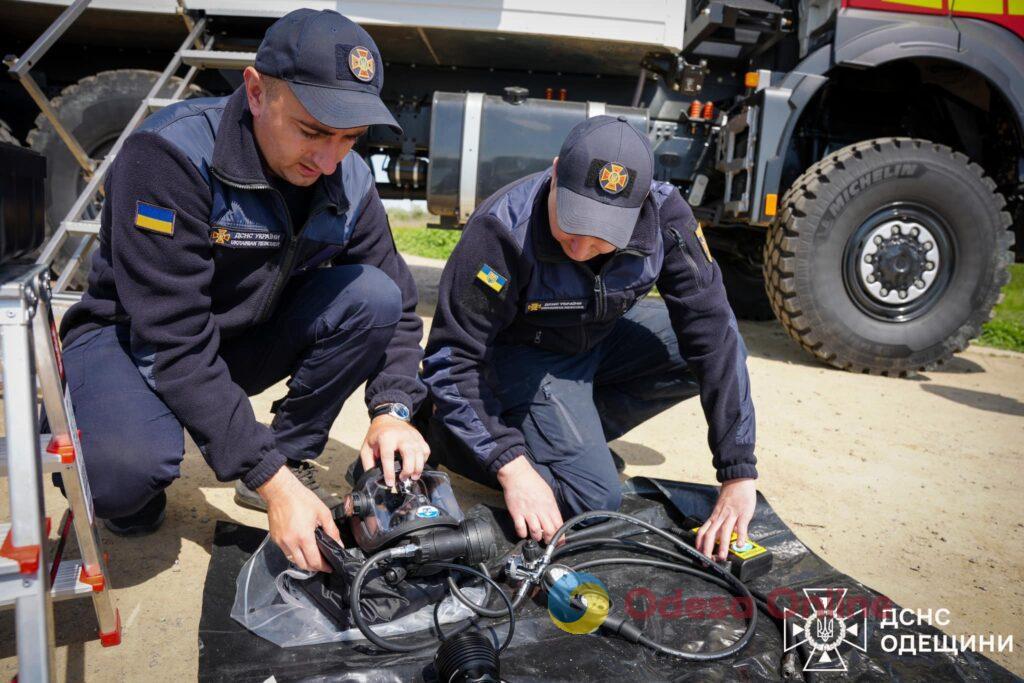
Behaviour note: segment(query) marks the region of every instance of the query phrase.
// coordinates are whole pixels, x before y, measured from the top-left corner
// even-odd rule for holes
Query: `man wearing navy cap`
[[[417,377],[422,329],[415,312],[416,290],[408,269],[396,251],[371,169],[351,148],[371,124],[400,129],[380,98],[384,67],[375,43],[361,27],[333,11],[297,10],[270,27],[240,88],[227,98],[188,100],[161,110],[128,137],[108,177],[99,238],[87,292],[63,319],[64,357],[97,513],[115,533],[130,535],[155,531],[164,517],[165,489],[179,474],[185,428],[221,481],[236,480],[236,502],[268,512],[270,535],[299,568],[326,569],[314,541],[317,526],[338,537],[328,505],[335,499],[318,485],[310,460],[320,455],[343,402],[364,380],[371,425],[360,453],[364,466],[402,454],[402,477],[418,477],[429,449],[408,418],[427,393]],[[287,394],[274,403],[271,426],[257,422],[248,398],[287,377]]]
[[[755,504],[755,421],[745,361],[746,352],[723,288],[721,275],[690,209],[674,186],[653,180],[653,158],[648,140],[623,119],[599,115],[572,129],[551,169],[527,177],[501,190],[477,207],[442,274],[438,304],[424,358],[423,376],[435,406],[427,424],[434,457],[455,471],[501,489],[520,536],[548,540],[566,518],[587,510],[617,510],[622,499],[619,478],[607,442],[682,400],[699,394],[709,427],[708,440],[721,489],[715,509],[698,534],[698,549],[725,559],[732,531],[742,547]],[[663,302],[639,301],[656,285]]]

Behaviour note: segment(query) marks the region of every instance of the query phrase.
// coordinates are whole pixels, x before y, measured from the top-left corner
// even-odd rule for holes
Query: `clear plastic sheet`
[[[307,582],[315,578],[315,573],[302,571],[292,567],[281,551],[267,536],[246,563],[238,575],[231,617],[250,631],[283,648],[364,639],[358,628],[343,628],[311,599]],[[422,631],[432,628],[434,604],[427,604],[411,613],[373,627],[374,631],[385,637]],[[442,602],[438,615],[441,625],[470,617],[471,611],[448,595]],[[477,602],[483,598],[483,589],[470,587],[463,591]],[[321,599],[339,599],[328,594]]]

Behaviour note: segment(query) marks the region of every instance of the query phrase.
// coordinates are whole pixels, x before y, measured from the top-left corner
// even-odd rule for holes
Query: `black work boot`
[[[322,487],[317,478],[317,467],[308,461],[300,461],[288,460],[286,465],[304,486],[315,494],[330,510],[342,502],[342,498]],[[255,491],[246,487],[242,481],[236,481],[234,501],[240,506],[260,511],[266,512],[267,508],[266,503],[260,495]]]
[[[164,521],[167,499],[166,492],[162,490],[134,514],[117,518],[104,519],[103,522],[105,527],[114,534],[124,537],[132,537],[148,535],[157,531]]]

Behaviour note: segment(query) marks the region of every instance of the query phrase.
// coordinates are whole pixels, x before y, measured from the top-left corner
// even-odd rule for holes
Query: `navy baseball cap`
[[[649,192],[653,176],[653,156],[649,140],[629,123],[625,117],[595,116],[575,126],[562,145],[557,164],[557,215],[559,227],[567,233],[601,238],[621,250],[629,243],[643,204]]]
[[[308,112],[322,124],[334,128],[349,128],[377,124],[387,125],[400,135],[402,130],[380,98],[383,81],[383,63],[378,49],[371,37],[362,27],[337,12],[330,10],[299,9],[285,15],[269,28],[256,53],[255,67],[260,73],[284,80]]]

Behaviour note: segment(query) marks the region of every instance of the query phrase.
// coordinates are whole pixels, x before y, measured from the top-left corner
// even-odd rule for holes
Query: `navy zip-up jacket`
[[[488,357],[504,344],[530,345],[569,354],[590,350],[610,332],[617,320],[656,285],[666,304],[682,355],[699,381],[701,402],[709,426],[708,439],[719,481],[757,476],[754,453],[755,419],[749,388],[745,349],[726,297],[720,269],[704,249],[693,212],[671,184],[654,181],[629,244],[606,261],[597,273],[569,259],[551,234],[546,206],[552,176],[549,171],[531,175],[498,191],[475,210],[441,277],[438,304],[425,354],[423,376],[435,405],[435,414],[449,430],[471,448],[482,465],[493,472],[527,450],[523,434],[500,420],[502,408],[492,388],[494,380],[488,369]]]
[[[171,106],[150,117],[125,142],[108,176],[98,247],[93,257],[87,292],[62,320],[61,337],[66,345],[90,329],[113,324],[130,325],[132,355],[149,383],[188,431],[221,481],[239,478],[251,489],[265,483],[285,462],[268,427],[257,421],[246,393],[232,381],[227,365],[218,355],[220,343],[271,317],[287,280],[295,273],[338,264],[366,264],[381,268],[402,291],[403,314],[378,373],[368,381],[365,395],[368,407],[396,401],[415,409],[427,393],[418,377],[422,324],[415,312],[417,297],[411,273],[395,248],[384,208],[376,191],[373,173],[357,153],[349,153],[334,173],[317,180],[305,226],[293,226],[285,201],[264,175],[243,86],[226,98],[188,100]]]

